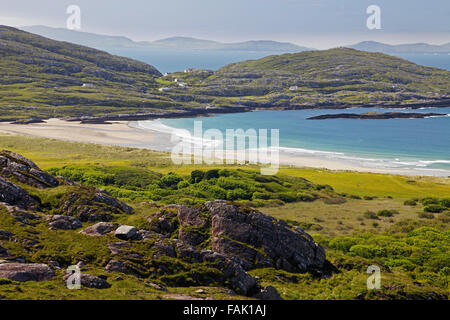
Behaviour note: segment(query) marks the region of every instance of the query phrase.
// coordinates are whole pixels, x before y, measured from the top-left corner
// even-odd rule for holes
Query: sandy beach
[[[172,143],[170,134],[153,130],[143,129],[126,121],[116,121],[109,124],[82,124],[78,122],[72,122],[56,119],[50,119],[43,123],[39,123],[23,125],[19,124],[0,123],[0,132],[14,134],[71,141],[128,147],[143,148],[167,152],[171,151],[174,144]],[[280,165],[288,165],[298,167],[323,168],[334,170],[344,170],[366,172],[398,174],[411,175],[436,175],[411,170],[397,169],[373,168],[362,167],[343,161],[336,161],[315,156],[302,156],[280,153],[279,158]]]

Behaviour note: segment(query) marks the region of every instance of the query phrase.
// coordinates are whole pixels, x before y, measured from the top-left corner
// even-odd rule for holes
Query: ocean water
[[[305,120],[309,117],[325,114],[344,113],[362,113],[370,111],[383,112],[389,112],[393,109],[369,108],[356,108],[344,110],[300,110],[278,111],[258,111],[246,113],[226,114],[219,114],[212,117],[169,119],[162,119],[155,121],[139,121],[140,127],[169,133],[176,128],[188,130],[193,133],[194,121],[202,121],[203,132],[208,129],[218,129],[225,135],[226,129],[279,129],[279,144],[281,152],[293,156],[305,156],[333,160],[350,164],[365,168],[384,169],[396,169],[407,170],[413,173],[446,176],[450,176],[450,107],[446,108],[427,108],[416,110],[397,110],[403,112],[443,113],[448,115],[443,117],[432,117],[421,119],[398,119],[376,120],[344,119]]]
[[[226,65],[237,62],[248,60],[259,59],[271,55],[280,54],[280,52],[264,51],[245,51],[193,50],[172,50],[131,48],[129,49],[104,48],[109,52],[117,55],[129,57],[137,60],[145,62],[154,66],[162,73],[182,71],[189,68],[199,68],[212,70],[216,70]]]
[[[161,73],[182,71],[188,68],[200,68],[216,70],[228,64],[248,60],[259,59],[271,55],[277,55],[281,52],[263,51],[246,51],[192,50],[180,50],[130,48],[128,49],[119,48],[101,48],[113,54],[124,56],[139,60],[150,64],[156,67]],[[399,54],[398,56],[421,65],[435,67],[450,70],[450,55],[446,54]]]

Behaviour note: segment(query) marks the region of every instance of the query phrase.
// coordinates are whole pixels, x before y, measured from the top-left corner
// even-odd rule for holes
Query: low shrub
[[[377,220],[379,219],[376,213],[368,210],[369,211],[364,212],[363,216],[368,219],[372,219]]]
[[[386,217],[392,217],[392,216],[400,213],[396,210],[384,209],[385,210],[381,210],[377,212],[377,216]]]
[[[416,206],[417,204],[417,202],[416,201],[411,199],[412,200],[405,200],[404,203],[405,206]]]
[[[423,208],[424,212],[435,213],[440,213],[446,210],[447,208],[442,206],[438,204],[430,204],[426,206],[425,205],[424,210]]]

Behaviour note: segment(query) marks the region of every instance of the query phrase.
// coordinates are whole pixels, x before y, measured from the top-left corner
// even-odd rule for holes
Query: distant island
[[[364,51],[373,52],[380,52],[388,54],[450,54],[450,43],[439,45],[433,45],[425,43],[402,44],[398,45],[393,45],[372,41],[365,41],[348,47],[351,48]]]
[[[328,114],[311,117],[306,120],[316,120],[337,119],[385,119],[408,118],[422,118],[443,116],[447,116],[447,114],[435,113],[404,113],[396,112],[382,113],[373,112],[369,113],[357,114],[350,113],[332,114]]]
[[[291,43],[266,40],[259,40],[231,43],[224,43],[216,41],[199,39],[188,37],[173,37],[152,41],[134,41],[126,37],[120,36],[111,36],[71,30],[63,28],[56,28],[44,26],[27,26],[21,28],[22,30],[43,36],[58,41],[64,41],[96,48],[116,48],[120,47],[125,48],[140,48],[157,49],[180,50],[218,50],[229,51],[233,50],[238,51],[268,51],[284,53],[293,52],[298,52],[313,49],[296,45]]]

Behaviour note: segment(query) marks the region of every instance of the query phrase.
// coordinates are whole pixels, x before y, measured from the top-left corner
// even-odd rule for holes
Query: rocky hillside
[[[3,118],[19,118],[65,116],[89,113],[113,113],[122,112],[128,108],[134,113],[154,110],[159,106],[170,107],[170,104],[164,104],[164,100],[148,95],[148,91],[156,91],[157,85],[156,81],[161,75],[158,70],[150,65],[134,60],[109,54],[105,52],[86,47],[65,42],[54,41],[46,38],[5,26],[0,26],[0,72],[2,76],[0,80],[0,108]]]
[[[166,76],[167,79],[173,78],[182,79],[190,85],[195,93],[211,100],[254,108],[315,108],[326,107],[341,108],[358,105],[366,106],[383,105],[392,107],[407,106],[416,107],[425,105],[448,105],[450,100],[450,72],[434,68],[420,66],[400,58],[378,53],[371,53],[345,48],[338,48],[324,51],[310,51],[298,53],[271,56],[261,59],[242,62],[229,65],[215,72],[208,72],[199,70],[186,74],[179,73]]]
[[[239,112],[262,108],[292,109],[315,108],[342,108],[358,106],[376,106],[399,107],[448,106],[450,102],[450,71],[420,66],[402,59],[378,53],[372,53],[343,48],[270,56],[262,59],[231,64],[216,71],[202,70],[188,70],[163,76],[152,66],[130,59],[111,55],[105,52],[74,44],[56,41],[5,26],[0,26],[0,73],[0,121],[24,121],[46,119],[53,117],[75,120],[135,120],[165,117],[193,116],[206,113]]]
[[[61,177],[55,177],[39,169],[32,161],[12,152],[0,151],[0,284],[19,283],[30,281],[42,282],[58,280],[61,285],[71,276],[64,271],[71,265],[77,264],[81,269],[81,285],[93,289],[113,289],[123,275],[129,276],[143,281],[154,289],[165,291],[165,287],[206,286],[228,287],[233,293],[264,299],[281,299],[274,287],[263,287],[248,271],[263,268],[274,268],[293,273],[311,272],[318,277],[322,276],[330,269],[325,259],[324,249],[299,227],[295,227],[243,205],[220,200],[207,202],[198,206],[171,205],[163,207],[136,226],[120,224],[123,217],[133,215],[134,209],[100,189],[82,186]]]

